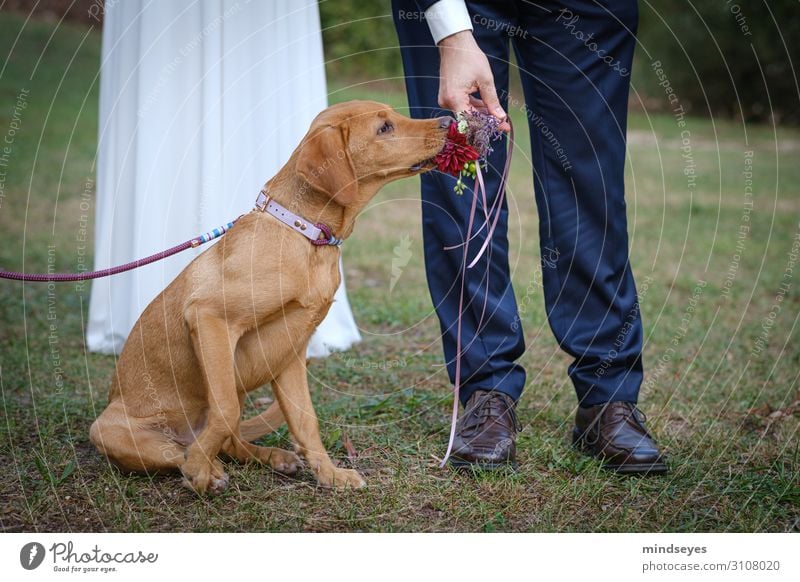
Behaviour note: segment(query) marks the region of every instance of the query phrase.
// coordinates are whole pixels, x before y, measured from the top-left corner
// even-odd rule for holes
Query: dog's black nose
[[[453,117],[449,116],[443,116],[438,118],[440,128],[445,129],[449,128],[449,127],[455,120]]]

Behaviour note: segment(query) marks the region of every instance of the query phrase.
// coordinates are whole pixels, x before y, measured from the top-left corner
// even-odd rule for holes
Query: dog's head
[[[386,183],[432,169],[434,165],[431,159],[442,149],[452,118],[446,117],[424,120],[414,120],[400,114],[387,105],[370,101],[352,101],[332,106],[320,113],[313,122],[311,128],[298,149],[295,171],[311,188],[328,196],[336,203],[346,208],[358,208],[364,206]]]

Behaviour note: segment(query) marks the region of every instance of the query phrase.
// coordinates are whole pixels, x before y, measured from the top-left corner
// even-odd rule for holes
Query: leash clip
[[[326,245],[331,246],[341,246],[344,240],[334,237],[329,226],[323,223],[319,223],[315,225],[323,234],[325,238],[319,238],[315,240],[311,240],[311,243],[316,246],[322,246]]]

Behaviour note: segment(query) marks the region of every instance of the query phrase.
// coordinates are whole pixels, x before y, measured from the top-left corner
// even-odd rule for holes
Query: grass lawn
[[[369,207],[344,251],[350,298],[365,341],[352,350],[311,364],[312,390],[326,445],[339,462],[357,467],[370,485],[359,492],[333,492],[317,488],[309,471],[289,479],[259,467],[230,465],[231,488],[219,497],[200,497],[181,487],[178,477],[129,476],[111,468],[88,441],[88,428],[105,403],[115,358],[87,353],[82,335],[90,286],[0,283],[0,460],[0,529],[7,531],[355,531],[797,531],[800,527],[799,370],[800,269],[789,258],[800,242],[800,133],[794,130],[688,118],[697,186],[688,189],[680,130],[671,116],[631,115],[627,182],[631,256],[638,283],[645,326],[647,375],[641,400],[653,431],[670,455],[672,472],[663,478],[621,478],[601,471],[599,464],[569,449],[567,438],[576,401],[565,370],[570,359],[555,345],[544,315],[536,237],[524,236],[537,229],[526,137],[522,135],[510,186],[512,266],[528,347],[524,360],[530,382],[520,403],[519,471],[514,474],[464,475],[436,468],[446,444],[451,397],[441,355],[437,323],[425,285],[417,185],[412,179],[387,187]],[[16,15],[0,12],[0,135],[13,130],[11,152],[0,171],[0,265],[11,270],[74,270],[81,260],[82,231],[94,214],[93,167],[97,128],[99,33],[75,26],[28,22]],[[332,101],[367,96],[404,105],[396,84],[375,83],[348,87],[332,84]],[[407,248],[412,257],[392,287],[392,260]],[[752,152],[752,207],[747,205],[744,169]],[[345,434],[360,454],[351,461],[342,443]],[[14,104],[22,91],[25,103],[15,123]],[[286,441],[284,430],[264,442]],[[514,110],[518,128],[524,127],[522,113]],[[81,199],[88,189],[90,208]]]

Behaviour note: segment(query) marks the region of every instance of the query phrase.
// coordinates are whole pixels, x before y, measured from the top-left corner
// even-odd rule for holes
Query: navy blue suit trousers
[[[467,1],[476,40],[490,62],[503,108],[524,112],[530,134],[535,198],[538,211],[543,293],[549,324],[561,348],[574,358],[567,370],[583,407],[610,401],[636,401],[643,374],[641,356],[643,334],[636,289],[629,262],[624,180],[627,105],[638,12],[636,0],[486,1]],[[466,305],[463,312],[462,403],[477,389],[497,389],[518,399],[526,383],[526,372],[517,361],[526,348],[509,271],[507,228],[508,210],[506,204],[488,252],[466,276]],[[444,351],[451,382],[454,378],[462,251],[442,248],[464,242],[472,192],[459,196],[453,192],[454,178],[433,171],[421,177],[424,252],[429,289],[440,322]],[[410,0],[393,0],[393,12],[401,49],[411,116],[425,119],[449,113],[438,107],[439,55],[420,10],[427,5]],[[486,179],[489,196],[496,196],[507,149],[498,144],[490,158]],[[510,48],[514,48],[525,100],[508,100]],[[469,245],[473,253],[480,248],[486,230]]]

